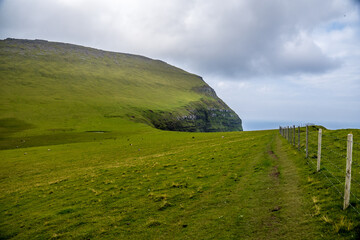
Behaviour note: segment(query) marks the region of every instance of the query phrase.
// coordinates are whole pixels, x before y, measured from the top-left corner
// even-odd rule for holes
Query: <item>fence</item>
[[[323,175],[326,179],[328,183],[343,200],[343,209],[346,210],[350,206],[360,215],[360,163],[360,143],[353,140],[353,134],[348,134],[346,139],[346,130],[328,131],[314,125],[306,125],[305,127],[295,126],[279,127],[279,131],[282,136],[287,139],[290,144],[297,148],[297,150],[303,153],[308,160],[308,164],[315,168],[316,172]],[[338,138],[342,133],[344,137]]]

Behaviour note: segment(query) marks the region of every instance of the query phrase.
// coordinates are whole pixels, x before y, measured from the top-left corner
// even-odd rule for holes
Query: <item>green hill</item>
[[[143,123],[164,130],[213,132],[218,131],[242,131],[241,119],[220,99],[216,95],[213,89],[204,82],[201,77],[189,73],[158,60],[153,60],[145,57],[128,54],[110,52],[68,44],[50,42],[42,40],[27,40],[7,39],[0,41],[0,99],[1,103],[0,112],[0,138],[8,137],[10,133],[14,136],[31,136],[59,133],[71,133],[91,131],[121,131],[147,127],[135,123]]]
[[[0,219],[0,239],[360,239],[359,193],[359,143],[354,141],[351,209],[342,210],[343,201],[341,192],[345,171],[346,135],[352,131],[357,142],[359,130],[323,130],[322,170],[316,173],[317,125],[309,129],[309,158],[305,158],[304,128],[301,129],[301,150],[291,145],[275,130],[261,131],[202,133],[196,132],[162,131],[155,128],[189,131],[212,131],[241,130],[241,120],[216,96],[214,92],[201,78],[161,62],[138,56],[106,52],[67,44],[8,39],[0,42]]]

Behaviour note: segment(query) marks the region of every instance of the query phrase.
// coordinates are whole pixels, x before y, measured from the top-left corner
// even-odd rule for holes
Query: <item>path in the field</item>
[[[264,169],[257,174],[252,175],[254,184],[249,186],[243,187],[253,188],[253,196],[241,196],[249,199],[244,208],[248,207],[252,208],[252,215],[247,217],[247,221],[239,222],[239,230],[237,235],[242,239],[320,239],[330,237],[323,234],[320,228],[313,220],[311,214],[311,203],[310,196],[305,196],[305,191],[301,188],[301,183],[296,164],[289,156],[292,151],[286,143],[276,134],[268,147],[267,156],[259,153],[254,160],[254,164],[264,158],[270,158],[271,162],[271,167]],[[255,202],[258,207],[253,207]],[[259,184],[259,180],[264,182]]]

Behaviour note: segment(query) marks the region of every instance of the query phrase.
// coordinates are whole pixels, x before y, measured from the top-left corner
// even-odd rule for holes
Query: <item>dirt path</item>
[[[267,150],[254,161],[258,166],[261,161],[264,166],[261,171],[255,172],[252,176],[254,184],[246,187],[254,189],[250,201],[247,205],[252,206],[255,200],[258,207],[252,209],[252,215],[238,226],[244,234],[239,233],[242,239],[319,239],[323,238],[321,231],[311,217],[311,200],[307,197],[302,189],[300,177],[298,173],[298,169],[294,161],[289,155],[294,154],[293,150],[285,143],[281,140],[279,135],[275,134]],[[258,179],[262,179],[262,182],[256,182]]]
[[[303,192],[300,186],[300,181],[296,165],[293,160],[288,157],[288,154],[278,135],[276,135],[274,142],[269,153],[270,157],[272,158],[275,165],[270,175],[275,185],[273,189],[277,196],[274,200],[272,213],[278,210],[278,214],[271,214],[270,219],[275,219],[277,224],[274,226],[273,231],[269,231],[269,237],[271,236],[277,239],[288,236],[291,239],[305,239],[303,238],[311,239],[315,234],[311,233],[315,230],[313,228],[309,223],[309,218],[311,218],[309,211],[306,209],[304,199]]]

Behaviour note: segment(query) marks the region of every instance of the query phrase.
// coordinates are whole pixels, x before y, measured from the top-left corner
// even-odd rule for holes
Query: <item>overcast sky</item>
[[[71,43],[119,52],[138,54],[162,60],[201,76],[217,93],[242,118],[245,130],[272,128],[284,123],[316,123],[331,128],[360,128],[360,0],[186,0],[101,0],[0,0],[0,39],[8,38],[43,39]]]

